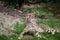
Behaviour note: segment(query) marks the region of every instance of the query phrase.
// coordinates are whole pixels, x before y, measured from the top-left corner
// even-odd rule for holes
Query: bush
[[[15,0],[7,0],[5,5],[3,6],[10,8],[17,8],[18,6],[17,5],[17,1]]]

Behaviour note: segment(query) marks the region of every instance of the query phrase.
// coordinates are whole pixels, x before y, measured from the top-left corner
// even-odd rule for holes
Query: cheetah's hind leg
[[[40,38],[42,37],[39,33],[38,31],[35,35],[36,36]]]
[[[23,38],[23,34],[26,32],[22,32],[18,38],[18,39],[22,39]]]

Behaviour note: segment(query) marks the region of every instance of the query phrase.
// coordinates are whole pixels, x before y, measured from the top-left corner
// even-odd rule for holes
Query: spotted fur
[[[38,24],[40,25],[36,24],[35,20],[36,21],[33,14],[28,14],[28,24],[27,22],[26,26],[24,30],[20,35],[19,39],[21,39],[23,36],[23,34],[29,31],[33,31],[35,36],[40,37],[42,36],[38,34],[40,33],[38,32],[45,32],[43,31],[54,34],[55,32],[55,30],[54,30],[48,26],[44,24]]]

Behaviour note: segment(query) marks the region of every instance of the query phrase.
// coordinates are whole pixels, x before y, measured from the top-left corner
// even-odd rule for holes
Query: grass
[[[11,30],[15,33],[10,35],[1,34],[0,36],[0,40],[18,40],[18,37],[23,30],[24,30],[26,21],[25,19],[20,19],[22,23],[23,21],[23,24],[22,24],[18,22],[17,22],[14,24],[13,25],[15,28],[15,30]]]
[[[38,25],[39,24],[45,24],[51,27],[52,28],[57,27],[55,26],[59,26],[57,25],[58,19],[52,15],[55,15],[51,12],[44,10],[43,6],[42,8],[38,7],[34,7],[36,8],[32,8],[32,11],[36,14],[34,15],[39,16],[43,15],[47,16],[47,19],[41,19],[36,21]]]
[[[2,34],[1,36],[0,34],[0,40],[9,40],[9,39],[6,35]]]
[[[26,20],[25,19],[21,19],[19,20],[23,23],[22,24],[18,22],[17,22],[13,25],[16,29],[13,31],[19,35],[24,29],[25,28]]]
[[[40,35],[42,35],[46,38],[41,38],[34,36],[32,36],[31,40],[59,40],[60,38],[60,33],[57,33],[53,35],[51,34],[49,34],[45,32],[40,32]],[[18,40],[18,36],[15,34],[13,34],[9,36],[4,35],[0,35],[0,40]],[[20,40],[27,40],[25,36]]]
[[[16,34],[8,35],[10,36],[4,35],[5,34],[0,35],[0,40],[18,40],[18,37],[20,33],[24,30],[26,21],[21,19],[22,22],[25,22],[22,24],[18,22],[15,23],[14,26],[16,29],[12,31]],[[34,7],[36,8],[24,8],[23,11],[25,12],[29,12],[33,11],[36,15],[50,15],[50,17],[54,15],[50,12],[48,11],[47,11],[42,8]],[[31,40],[48,40],[46,39],[51,40],[59,40],[60,38],[60,33],[57,33],[53,35],[51,34],[49,34],[45,32],[44,33],[40,33],[40,35],[42,35],[48,39],[41,38],[35,37],[37,36],[32,36]],[[51,27],[51,28],[55,28],[53,27],[57,26],[56,23],[57,22],[56,19],[52,18],[54,19],[43,19],[35,21],[38,23],[36,24],[45,24]],[[12,6],[12,2],[11,4],[6,7],[12,7],[13,6],[14,8],[15,4],[13,5]],[[26,37],[24,37],[20,40],[27,40]],[[46,4],[42,5],[45,6],[49,6]]]
[[[44,24],[50,26],[52,28],[54,28],[56,25],[56,20],[48,19],[44,19],[42,20],[38,20],[36,21],[38,25],[39,24]]]
[[[11,26],[14,26],[15,30],[12,30],[14,33],[10,35],[1,34],[0,36],[0,40],[18,40],[18,37],[23,30],[24,30],[26,21],[25,19],[20,19],[21,22],[24,22],[22,24],[18,22],[15,23]],[[9,29],[9,28],[8,27],[8,29]]]
[[[4,34],[0,35],[0,40],[18,40],[18,37],[20,33],[24,30],[25,26],[24,24],[19,24],[18,22],[14,25],[16,28],[17,29],[13,30],[14,34],[8,35],[8,36]]]
[[[18,40],[18,35],[14,34],[13,34],[9,36],[9,39],[12,40]]]
[[[50,12],[46,10],[45,11],[43,7],[39,8],[41,7],[34,7],[36,8],[32,8],[32,11],[37,15],[48,15],[52,16],[53,14]]]
[[[54,35],[46,33],[45,31],[44,33],[40,33],[40,35],[42,35],[49,40],[59,40],[60,38],[60,33],[55,33]]]
[[[59,20],[60,20],[60,17],[55,17]]]
[[[37,36],[33,36],[31,40],[45,40],[47,39],[36,37]]]
[[[19,34],[24,30],[25,26],[24,24],[19,24],[18,21],[14,26],[17,28],[13,31],[18,34]]]
[[[28,7],[24,8],[23,7],[23,12],[27,12],[25,13],[31,12],[32,9]]]
[[[45,24],[52,28],[58,27],[57,23],[58,21],[54,16],[53,18],[53,13],[45,10],[42,8],[34,7],[36,8],[32,8],[32,10],[30,11],[32,11],[37,15],[46,15],[50,17],[49,19],[41,19],[36,21],[37,24]],[[40,38],[39,38],[35,36],[32,37],[31,40],[59,40],[60,38],[60,33],[57,33],[53,35],[51,34],[49,34],[45,32],[39,34],[42,35],[46,38],[48,39]],[[27,40],[24,36],[22,39],[23,40]],[[45,6],[46,6],[46,5],[45,4]],[[47,4],[47,6],[48,6],[48,5]],[[51,18],[51,19],[50,20],[50,18]],[[59,19],[59,18],[58,17],[58,19]]]
[[[17,0],[6,0],[7,4],[6,2],[4,6],[8,8],[13,8],[17,9],[18,7],[16,1]]]
[[[47,39],[36,37],[38,36],[31,36],[33,37],[29,40],[45,40]],[[20,40],[28,40],[26,39],[28,38],[24,37]]]
[[[60,38],[60,33],[55,33],[54,35],[46,33],[47,32],[40,32],[40,35],[44,36],[46,38],[40,38],[36,36],[32,36],[31,40],[59,40]],[[22,40],[27,40],[26,37],[23,37]]]
[[[0,36],[0,40],[18,40],[18,36],[15,34],[10,35],[8,36],[4,34],[3,34],[1,35]]]

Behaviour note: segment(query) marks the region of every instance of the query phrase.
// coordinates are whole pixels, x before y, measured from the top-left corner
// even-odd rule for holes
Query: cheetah
[[[36,22],[34,21],[38,20],[34,18],[34,14],[30,14],[32,13],[28,14],[27,18],[28,20],[28,21],[25,28],[18,38],[19,39],[21,39],[22,38],[24,33],[26,33],[30,31],[31,33],[32,31],[34,35],[41,38],[41,35],[39,35],[39,32],[45,32],[43,31],[54,34],[55,32],[55,30],[54,30],[48,26],[44,24],[36,24]]]
[[[34,36],[41,37],[38,33],[41,32],[43,32],[43,29],[36,27],[31,23],[27,23],[26,26],[26,27],[20,35],[18,39],[21,39],[22,38],[24,33],[31,32],[33,32]],[[37,26],[37,25],[36,24],[36,26]],[[40,30],[42,31],[39,31]]]

